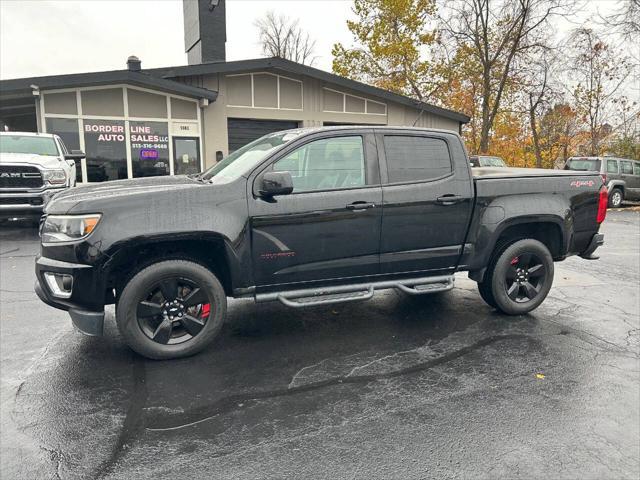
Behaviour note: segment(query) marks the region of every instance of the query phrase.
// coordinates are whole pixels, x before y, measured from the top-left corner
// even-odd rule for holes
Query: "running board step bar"
[[[446,276],[427,277],[397,280],[391,280],[362,284],[342,285],[280,292],[260,293],[255,296],[256,302],[279,301],[287,306],[297,308],[355,301],[366,300],[372,298],[375,290],[380,290],[394,288],[411,295],[416,295],[432,293],[450,290],[454,287],[454,278],[451,274]]]

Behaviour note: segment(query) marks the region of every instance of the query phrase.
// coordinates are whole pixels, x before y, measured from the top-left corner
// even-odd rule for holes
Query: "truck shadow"
[[[244,408],[272,399],[292,398],[297,407],[307,412],[322,408],[327,402],[358,401],[353,396],[370,383],[423,372],[497,342],[522,338],[506,328],[511,322],[487,308],[473,291],[455,290],[447,293],[420,298],[407,297],[394,291],[381,292],[368,302],[293,310],[276,303],[256,305],[251,301],[231,301],[229,308],[229,319],[218,342],[203,353],[190,358],[170,361],[150,361],[136,355],[123,344],[112,321],[108,321],[106,336],[96,339],[69,334],[59,347],[67,351],[57,353],[60,359],[56,372],[33,376],[20,395],[36,391],[46,394],[27,398],[36,416],[43,413],[49,418],[64,419],[56,429],[39,433],[49,444],[72,445],[78,442],[77,431],[86,431],[89,424],[100,430],[99,419],[106,415],[123,417],[114,442],[100,453],[78,449],[75,454],[76,466],[94,477],[107,476],[116,469],[133,444],[182,436],[194,426],[200,435],[216,436],[226,428],[223,417],[242,415]],[[440,348],[444,339],[456,337],[455,341]],[[70,411],[87,412],[83,415],[69,415]],[[100,433],[113,437],[114,431]]]

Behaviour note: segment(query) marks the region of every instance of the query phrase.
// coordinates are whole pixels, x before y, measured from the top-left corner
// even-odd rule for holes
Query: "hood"
[[[57,214],[68,213],[73,209],[73,213],[79,213],[102,210],[106,206],[120,204],[118,200],[125,199],[129,207],[136,205],[138,196],[141,202],[143,197],[156,193],[163,192],[170,195],[174,192],[197,188],[205,184],[184,175],[178,176],[163,176],[124,180],[109,181],[101,183],[80,186],[68,189],[55,195],[45,208],[45,213],[53,213]]]
[[[0,153],[0,164],[18,164],[38,166],[47,169],[57,169],[64,168],[63,162],[56,156],[37,155],[26,153]]]

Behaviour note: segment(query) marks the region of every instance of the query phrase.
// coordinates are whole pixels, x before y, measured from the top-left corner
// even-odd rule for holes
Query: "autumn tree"
[[[347,25],[356,43],[352,48],[339,43],[335,44],[332,50],[333,58],[333,71],[337,74],[422,100],[426,99],[438,88],[437,73],[433,63],[428,57],[430,49],[436,44],[437,34],[429,28],[436,11],[435,0],[355,0],[353,10],[358,20],[348,20]]]
[[[268,11],[264,18],[258,20],[254,23],[259,32],[259,39],[262,49],[264,55],[270,57],[278,57],[290,60],[299,63],[311,65],[314,63],[316,57],[314,56],[315,46],[315,41],[310,38],[309,34],[304,32],[299,25],[299,20],[293,20],[283,15],[278,15],[273,11]]]
[[[620,91],[631,71],[631,66],[628,60],[624,55],[603,41],[592,29],[580,28],[573,33],[570,44],[571,54],[571,62],[566,75],[573,88],[571,92],[574,104],[578,113],[587,126],[589,138],[589,154],[596,155],[601,154],[601,141],[606,132],[604,128],[620,95]]]
[[[544,155],[540,132],[540,121],[542,114],[548,110],[553,102],[559,97],[560,91],[554,84],[554,79],[558,65],[557,52],[542,42],[540,48],[532,50],[520,60],[516,70],[518,89],[523,107],[523,113],[528,119],[528,126],[531,136],[531,143],[537,168],[543,168]]]
[[[447,3],[446,12],[442,17],[449,37],[458,44],[470,48],[480,67],[481,83],[481,103],[479,112],[481,124],[479,152],[488,153],[491,134],[496,119],[499,114],[507,87],[513,76],[514,66],[518,58],[533,48],[539,48],[540,40],[553,17],[568,13],[568,2],[564,0],[526,0],[502,1],[480,0],[453,0]]]
[[[568,103],[558,103],[545,110],[540,119],[539,124],[539,140],[544,162],[543,167],[550,168],[564,164],[565,160],[571,155],[575,140],[579,132],[579,122],[575,111]]]

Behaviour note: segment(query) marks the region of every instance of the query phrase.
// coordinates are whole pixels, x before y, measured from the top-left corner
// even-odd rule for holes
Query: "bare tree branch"
[[[299,25],[299,20],[292,20],[283,15],[278,15],[273,11],[268,11],[264,18],[257,20],[255,24],[259,31],[259,39],[262,49],[264,55],[270,57],[278,57],[290,60],[301,64],[312,65],[317,58],[314,54],[316,42],[310,38],[309,34],[304,32]]]

